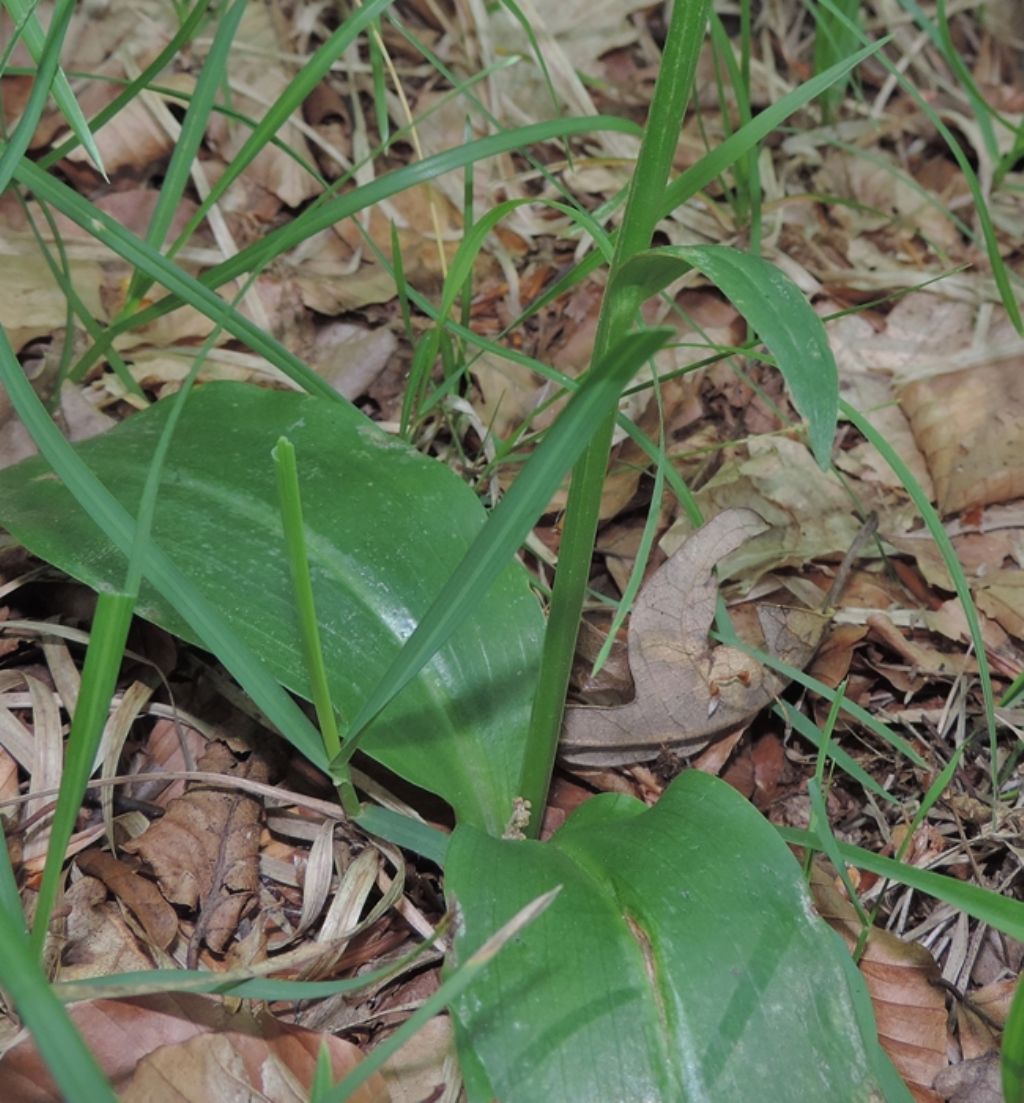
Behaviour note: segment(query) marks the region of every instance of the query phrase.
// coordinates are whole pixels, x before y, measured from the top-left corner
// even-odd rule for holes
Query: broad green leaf
[[[811,911],[798,864],[771,826],[740,795],[718,779],[690,770],[675,781],[652,810],[626,797],[602,796],[587,802],[549,842],[497,840],[460,826],[451,840],[446,868],[446,888],[462,909],[463,929],[455,944],[459,959],[475,950],[490,932],[533,897],[560,884],[563,890],[544,916],[515,940],[455,1007],[471,1103],[497,1098],[506,1103],[534,1103],[538,1100],[727,1101],[754,1098],[793,1100],[908,1100],[874,1037],[865,990],[838,938]]]
[[[475,494],[451,471],[382,432],[350,406],[311,396],[231,384],[209,384],[190,398],[167,457],[153,534],[156,544],[170,551],[176,564],[279,681],[305,697],[309,690],[279,512],[272,446],[286,433],[297,451],[311,570],[332,697],[348,721],[417,625],[485,521]],[[544,622],[523,568],[507,567],[455,634],[366,733],[365,751],[405,778],[444,797],[464,821],[499,834],[512,811]],[[126,563],[41,460],[32,460],[0,474],[0,521],[33,551],[99,590],[118,586]],[[81,458],[129,511],[136,511],[150,457],[170,405],[161,403],[77,449]],[[144,585],[137,612],[190,640],[194,635],[165,600]]]
[[[838,373],[824,326],[802,293],[780,269],[763,259],[724,245],[664,246],[637,255],[624,267],[619,278],[624,285],[633,285],[644,298],[655,294],[691,269],[699,270],[725,294],[768,348],[786,382],[796,409],[807,419],[813,454],[824,470],[829,464],[838,414]]]

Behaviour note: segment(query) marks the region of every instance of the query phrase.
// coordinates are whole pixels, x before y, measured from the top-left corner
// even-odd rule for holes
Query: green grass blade
[[[604,481],[617,412],[613,403],[605,416],[586,425],[587,445],[573,471],[541,665],[520,789],[532,811],[527,833],[537,835],[559,740],[566,695],[588,578]],[[606,296],[598,320],[593,353],[594,361],[599,363],[632,327],[641,297],[631,288],[610,292],[618,272],[635,254],[649,247],[658,220],[683,117],[703,43],[709,8],[709,0],[697,0],[674,6],[639,156],[629,186],[623,220],[616,240]]]
[[[912,888],[951,905],[956,909],[992,926],[1020,942],[1024,938],[1024,903],[949,876],[907,865],[893,859],[881,856],[859,847],[837,841],[836,845],[843,862]],[[819,851],[823,849],[821,841],[817,835],[803,829],[777,827],[775,828],[786,842],[800,846],[808,846]]]
[[[371,0],[356,9],[322,44],[294,76],[239,149],[171,247],[169,255],[174,256],[188,240],[211,208],[277,133],[326,75],[333,64],[365,29],[372,26],[379,15],[392,5],[395,0]]]
[[[175,306],[187,302],[266,359],[308,391],[338,401],[338,393],[298,358],[243,315],[226,303],[203,283],[190,276],[98,208],[80,197],[66,185],[26,160],[21,160],[15,172],[15,178],[39,198],[49,203],[94,236],[102,243],[173,293]],[[126,324],[120,331],[113,327],[107,331],[107,337],[131,327]],[[102,342],[93,348],[99,351]]]
[[[1024,334],[1024,321],[1011,285],[1009,272],[1002,257],[988,205],[977,176],[957,138],[911,81],[883,54],[878,54],[879,61],[896,80],[900,88],[917,106],[936,129],[952,154],[971,193],[993,275],[1002,303],[1018,334]],[[848,21],[830,0],[818,0],[835,14],[836,18],[849,24],[861,40],[865,39],[863,32]]]
[[[840,769],[863,788],[885,802],[899,807],[902,802],[888,791],[847,753],[830,741],[826,745],[823,741],[821,733],[813,722],[788,701],[781,699],[774,704],[774,711],[788,725],[819,750]],[[837,694],[833,701],[840,700]]]
[[[621,271],[616,279],[639,287],[643,299],[654,294],[691,267],[698,269],[722,290],[768,347],[787,383],[796,408],[808,421],[812,451],[823,470],[829,467],[837,418],[839,389],[837,369],[824,326],[801,292],[780,269],[759,257],[745,254],[724,245],[663,247],[637,254]]]
[[[765,109],[670,183],[658,201],[657,209],[659,217],[666,215],[713,182],[732,163],[747,152],[785,121],[789,116],[853,70],[862,62],[878,53],[889,39],[885,38],[871,44],[802,84]]]
[[[0,909],[0,984],[30,1032],[63,1098],[78,1103],[117,1103],[116,1096],[65,1010],[51,990],[46,978],[36,961],[27,936],[16,919],[5,909]]]
[[[837,6],[845,17],[845,22],[835,18],[829,10],[819,5],[814,8],[815,27],[814,42],[814,67],[816,73],[821,73],[844,59],[855,50],[858,36],[855,32],[857,15],[860,5],[859,0],[838,0]],[[845,94],[849,74],[830,86],[818,96],[825,123],[832,123]]]
[[[509,941],[541,915],[558,895],[561,887],[556,887],[525,906],[445,979],[441,986],[384,1042],[367,1055],[350,1073],[322,1098],[322,1103],[344,1103],[371,1076],[430,1019],[452,1004]]]
[[[1001,1049],[1001,1075],[1004,1103],[1024,1103],[1024,986],[1018,983],[1004,1031]]]
[[[446,151],[387,174],[354,191],[314,205],[260,240],[193,280],[166,259],[145,248],[143,243],[63,185],[24,161],[19,167],[19,181],[39,194],[129,262],[147,271],[172,294],[128,319],[111,326],[79,364],[80,372],[89,369],[120,334],[159,318],[186,302],[216,321],[312,393],[339,397],[301,362],[243,318],[224,320],[223,305],[212,290],[261,266],[332,225],[402,191],[476,161],[554,138],[603,130],[635,134],[635,124],[608,116],[554,120],[507,131]]]
[[[31,945],[37,956],[41,958],[53,908],[57,898],[66,849],[81,807],[89,777],[92,772],[115,686],[135,605],[135,595],[128,593],[100,593],[98,600],[82,675],[81,686],[67,743],[65,758],[31,935]]]
[[[18,163],[24,155],[35,132],[53,87],[58,70],[61,49],[74,7],[74,0],[60,0],[54,11],[52,25],[39,53],[41,60],[30,94],[22,115],[8,141],[4,143],[0,157],[0,194],[7,189]]]
[[[521,545],[586,443],[588,427],[616,402],[623,383],[672,335],[669,329],[651,329],[624,338],[590,373],[526,464],[516,481],[491,515],[442,590],[352,722],[344,744],[342,761],[348,761],[365,729],[453,633],[468,611],[476,605]]]
[[[230,50],[246,7],[246,0],[236,0],[218,22],[217,29],[194,89],[160,188],[145,238],[146,243],[158,253],[162,248],[191,177],[191,172],[208,125],[215,99],[222,86],[227,69]],[[152,279],[137,272],[133,276],[126,295],[126,311],[131,312],[152,284]]]
[[[100,153],[64,72],[58,69],[53,82],[53,96],[68,125],[103,177],[107,178]],[[47,61],[47,50],[53,47],[52,41],[45,35],[34,12],[35,4],[32,0],[2,0],[16,23],[22,25],[22,36],[34,60],[40,66]],[[58,53],[60,47],[58,39],[56,48]]]
[[[936,543],[961,604],[968,626],[978,666],[978,674],[984,705],[986,724],[989,737],[990,761],[994,802],[998,788],[998,752],[995,704],[988,658],[981,626],[967,580],[952,544],[939,516],[907,465],[865,416],[841,399],[840,406],[842,413],[882,456],[903,484]]]

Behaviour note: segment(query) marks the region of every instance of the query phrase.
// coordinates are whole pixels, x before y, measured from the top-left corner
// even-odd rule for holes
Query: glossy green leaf
[[[623,284],[634,285],[645,298],[657,293],[691,269],[698,269],[728,297],[770,352],[786,382],[796,409],[807,419],[812,452],[823,469],[829,466],[838,413],[838,373],[824,326],[801,291],[779,268],[759,257],[721,245],[665,246],[636,255],[623,269],[619,278]]]
[[[445,883],[462,910],[463,928],[455,947],[460,960],[529,899],[560,884],[563,890],[544,916],[514,941],[455,1007],[470,1103],[499,1098],[505,1103],[534,1103],[538,1100],[737,1100],[751,1098],[798,1100],[908,1099],[876,1041],[864,987],[839,939],[811,911],[797,862],[767,821],[725,782],[690,770],[672,784],[654,809],[626,797],[601,796],[584,804],[550,842],[496,840],[470,828],[457,828],[448,851]]]
[[[313,396],[212,383],[191,397],[168,454],[153,533],[155,540],[280,682],[308,698],[309,689],[278,505],[272,446],[286,433],[297,452],[313,587],[333,700],[349,721],[429,606],[483,524],[485,512],[470,489],[451,471],[382,432],[353,408]],[[444,797],[464,821],[499,834],[513,808],[544,620],[523,568],[508,567],[458,631],[366,733],[365,751],[403,777]],[[110,589],[122,580],[126,563],[40,459],[0,473],[0,521],[33,551],[97,589]],[[81,458],[129,511],[136,511],[147,466],[169,408],[161,403],[77,449]],[[195,637],[168,602],[144,585],[137,611],[189,640]]]

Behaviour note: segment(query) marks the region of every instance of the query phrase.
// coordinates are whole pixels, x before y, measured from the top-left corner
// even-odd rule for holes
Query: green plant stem
[[[618,411],[613,410],[597,424],[587,447],[573,471],[539,679],[519,791],[531,809],[527,834],[538,836],[559,738],[566,694],[588,577],[604,480]],[[599,362],[630,327],[641,301],[635,291],[615,288],[616,273],[632,256],[650,245],[670,171],[680,128],[704,35],[710,0],[675,3],[660,70],[613,257],[607,291],[598,322],[592,362]]]
[[[277,473],[282,522],[293,583],[297,614],[311,687],[311,695],[316,711],[325,750],[329,758],[334,758],[341,750],[341,743],[323,655],[304,533],[304,525],[295,449],[289,438],[281,437],[272,451]],[[336,783],[342,806],[349,817],[359,816],[361,808],[346,765],[338,769]]]

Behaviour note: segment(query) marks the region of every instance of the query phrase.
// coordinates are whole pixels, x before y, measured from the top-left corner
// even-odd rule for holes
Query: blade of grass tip
[[[194,161],[206,132],[213,106],[227,71],[229,54],[246,7],[246,0],[236,0],[218,21],[216,32],[194,88],[157,197],[144,240],[156,251],[161,250],[190,180]],[[152,278],[135,270],[132,276],[120,314],[131,314],[152,285]]]
[[[98,599],[77,702],[67,743],[65,758],[31,934],[31,947],[41,960],[52,911],[57,898],[66,850],[81,808],[81,803],[94,763],[113,694],[135,605],[135,595],[123,593],[101,593]]]
[[[644,526],[628,581],[618,604],[605,640],[593,664],[591,676],[595,677],[603,667],[617,638],[618,633],[631,609],[644,577],[650,554],[659,527],[665,480],[665,469],[669,461],[664,452],[664,440],[659,441],[661,453],[655,469],[655,480]],[[658,395],[659,412],[663,413]],[[662,434],[665,423],[661,420]]]
[[[17,165],[27,150],[49,98],[57,74],[61,49],[74,7],[74,0],[59,0],[54,12],[51,28],[37,55],[41,58],[27,103],[15,128],[0,154],[0,195],[6,190],[12,178]]]
[[[49,245],[40,230],[35,214],[19,189],[15,194],[23,214],[43,258],[68,304],[69,314],[78,318],[86,332],[94,341],[102,338],[102,330],[76,291],[72,278],[70,262],[65,249],[60,231],[47,204],[42,202],[37,205],[47,224],[59,258],[60,264],[52,257]],[[111,347],[106,358],[126,391],[149,403],[142,388],[132,375],[119,352]],[[70,320],[66,327],[65,348],[68,358],[62,357],[51,405],[59,400],[64,381],[76,381],[70,362],[74,346],[74,332]]]
[[[533,922],[549,907],[562,889],[558,886],[528,904],[504,925],[450,975],[438,989],[385,1041],[363,1058],[359,1065],[323,1097],[323,1103],[343,1103],[423,1026],[430,1019],[451,1005],[473,982],[480,973],[511,939]]]
[[[161,73],[170,62],[181,53],[205,20],[208,8],[208,0],[196,0],[191,10],[171,39],[138,76],[131,81],[116,95],[112,101],[94,115],[87,125],[87,132],[97,131],[115,116]],[[68,139],[39,158],[38,165],[45,170],[51,168],[81,144],[74,131]]]
[[[294,592],[297,616],[313,701],[317,715],[326,755],[332,760],[341,750],[336,714],[327,677],[320,637],[304,533],[304,525],[295,449],[291,441],[282,435],[270,453],[276,465],[280,510]],[[360,808],[348,771],[339,771],[337,785],[343,808],[350,817],[358,816]]]
[[[145,576],[182,616],[205,647],[217,656],[266,717],[302,754],[323,770],[327,765],[320,738],[304,713],[219,615],[159,548],[151,544],[146,553]],[[42,454],[75,499],[126,558],[131,555],[135,526],[130,515],[82,462],[49,417],[17,361],[4,330],[0,326],[0,378],[17,413]]]
[[[531,812],[526,834],[536,837],[539,831],[560,734],[568,684],[588,578],[604,482],[617,413],[613,403],[605,415],[584,428],[589,441],[573,471],[543,651],[519,791]],[[609,287],[620,268],[636,253],[650,246],[702,46],[710,4],[708,0],[674,4],[647,123],[631,181],[609,275]],[[634,289],[623,288],[618,294],[605,294],[595,334],[593,356],[596,363],[629,331],[640,303]]]
[[[0,984],[29,1031],[63,1098],[78,1103],[117,1103],[116,1096],[64,1008],[52,992],[45,976],[36,961],[27,937],[14,917],[5,909],[0,909]]]
[[[969,630],[976,657],[989,739],[990,766],[992,785],[993,813],[998,789],[998,743],[993,688],[983,633],[967,580],[954,548],[940,518],[907,465],[866,417],[844,400],[840,400],[840,411],[882,456],[903,484],[936,543],[960,601]]]
[[[340,761],[348,761],[369,725],[447,641],[470,610],[474,608],[516,553],[557,489],[563,477],[587,443],[587,426],[615,403],[624,381],[675,332],[661,327],[628,335],[590,372],[478,534],[428,610],[356,715],[346,736]]]
[[[914,889],[946,903],[1019,941],[1024,939],[1024,904],[994,891],[961,881],[955,877],[905,864],[850,844],[837,841],[836,845],[843,860],[849,865]],[[818,835],[807,830],[776,826],[776,830],[782,839],[790,844],[822,850],[822,845]]]
[[[86,151],[104,180],[108,179],[99,150],[67,79],[59,67],[53,80],[52,94],[66,122],[79,142]],[[34,61],[41,66],[46,59],[47,50],[53,47],[49,36],[45,35],[34,11],[36,5],[34,0],[4,0],[5,4],[15,21],[22,26],[22,36]],[[56,49],[59,56],[60,44],[59,40]],[[58,19],[55,12],[54,23]]]

